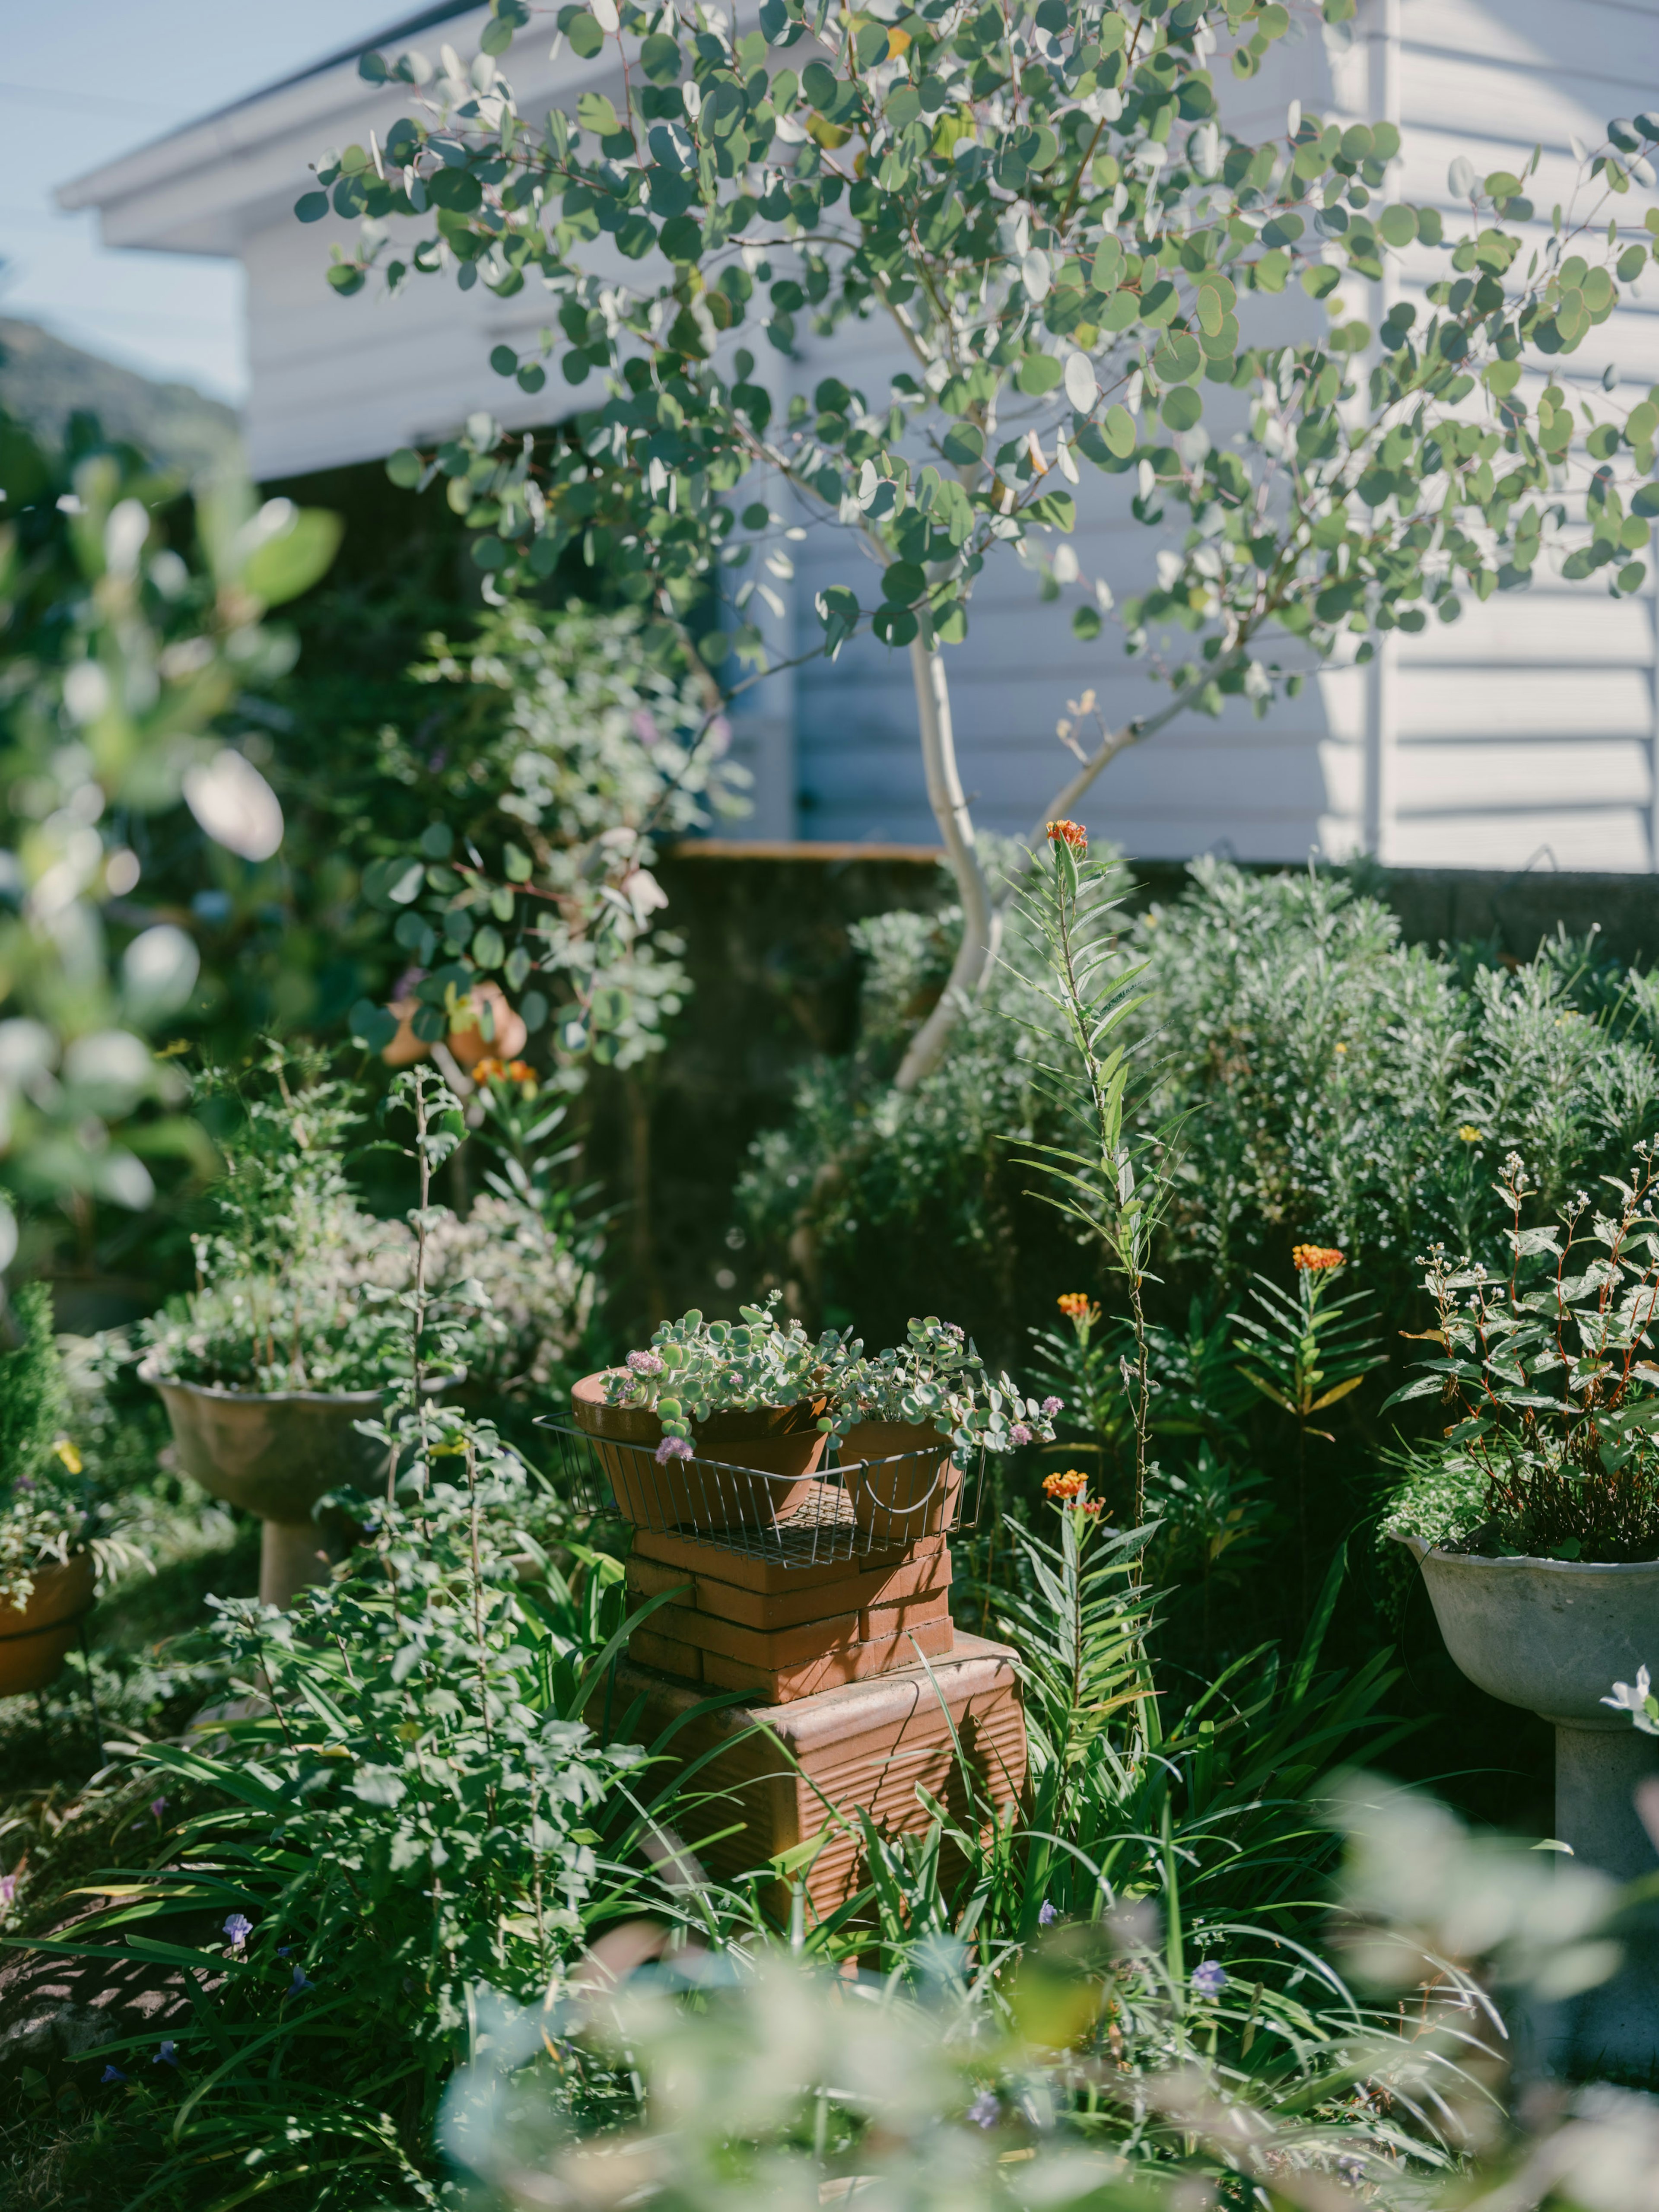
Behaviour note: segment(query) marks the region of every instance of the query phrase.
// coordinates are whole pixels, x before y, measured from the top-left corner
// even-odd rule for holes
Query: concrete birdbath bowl
[[[377,1418],[386,1403],[382,1391],[254,1393],[181,1382],[160,1372],[152,1359],[140,1365],[139,1376],[158,1390],[167,1410],[179,1466],[212,1495],[259,1516],[263,1526],[259,1593],[261,1603],[287,1608],[303,1588],[326,1579],[332,1564],[349,1547],[347,1529],[336,1517],[316,1516],[317,1504],[331,1491],[349,1486],[371,1493],[386,1480],[386,1447],[359,1432],[356,1424]],[[441,1377],[424,1386],[430,1394],[454,1386],[459,1376]]]
[[[1640,1668],[1659,1666],[1659,1561],[1610,1565],[1471,1555],[1432,1548],[1418,1537],[1395,1532],[1417,1559],[1448,1652],[1464,1675],[1492,1698],[1540,1714],[1555,1730],[1555,1837],[1583,1861],[1623,1881],[1656,1872],[1659,1856],[1634,1806],[1639,1785],[1659,1772],[1659,1740],[1637,1731],[1629,1715],[1602,1705],[1615,1681],[1633,1682]],[[1638,2075],[1659,2065],[1659,1935],[1640,1929],[1627,1939],[1626,1968],[1613,1980],[1564,2006],[1551,2034],[1553,2057],[1579,2069],[1601,2065]]]

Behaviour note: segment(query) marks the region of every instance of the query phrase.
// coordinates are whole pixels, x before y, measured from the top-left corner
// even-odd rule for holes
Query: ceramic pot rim
[[[1420,1565],[1431,1558],[1455,1567],[1472,1566],[1494,1570],[1538,1570],[1569,1575],[1593,1574],[1617,1576],[1659,1575],[1659,1559],[1629,1562],[1594,1562],[1551,1559],[1529,1555],[1496,1557],[1475,1553],[1455,1553],[1431,1545],[1413,1534],[1390,1528],[1382,1533],[1410,1549]]]
[[[377,1407],[384,1404],[390,1388],[349,1392],[286,1391],[265,1392],[232,1389],[224,1386],[204,1385],[187,1382],[161,1371],[154,1352],[138,1364],[137,1378],[151,1386],[175,1389],[198,1397],[240,1407],[301,1405]],[[464,1367],[427,1379],[422,1386],[425,1394],[456,1387],[465,1381],[466,1370]]]

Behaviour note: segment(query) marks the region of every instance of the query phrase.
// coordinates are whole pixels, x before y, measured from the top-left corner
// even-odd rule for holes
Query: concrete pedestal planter
[[[0,1698],[42,1689],[56,1677],[76,1640],[80,1622],[94,1604],[95,1569],[90,1553],[73,1553],[66,1561],[46,1564],[35,1572],[30,1597],[27,1606],[0,1605]]]
[[[1539,1713],[1555,1729],[1555,1834],[1580,1859],[1622,1881],[1656,1872],[1656,1850],[1633,1807],[1638,1785],[1659,1771],[1659,1741],[1636,1731],[1629,1717],[1601,1704],[1616,1680],[1632,1683],[1640,1667],[1659,1665],[1659,1561],[1603,1565],[1517,1558],[1486,1558],[1433,1549],[1414,1536],[1399,1535],[1418,1560],[1449,1654],[1463,1674],[1492,1697]],[[1626,1968],[1615,1980],[1564,2006],[1548,2036],[1553,2056],[1581,2070],[1603,2065],[1630,2075],[1659,2065],[1659,1933],[1642,1929],[1629,1940]]]
[[[139,1377],[156,1388],[167,1407],[179,1467],[212,1495],[258,1516],[263,1522],[259,1595],[263,1603],[287,1608],[302,1588],[326,1579],[331,1565],[349,1549],[348,1528],[334,1519],[315,1517],[314,1507],[329,1492],[349,1485],[371,1493],[386,1480],[386,1448],[358,1431],[354,1424],[377,1417],[386,1402],[382,1391],[253,1393],[180,1382],[160,1373],[152,1359],[139,1366]],[[425,1386],[429,1392],[441,1391],[459,1377],[443,1377]]]

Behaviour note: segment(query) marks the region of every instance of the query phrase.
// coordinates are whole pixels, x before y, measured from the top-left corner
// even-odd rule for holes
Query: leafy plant
[[[407,963],[398,1010],[412,999],[414,1037],[428,1045],[445,1036],[456,1004],[480,979],[500,979],[534,1036],[546,1031],[552,1084],[577,1091],[589,1066],[635,1066],[664,1048],[666,1024],[690,990],[678,939],[657,926],[667,901],[652,869],[657,841],[742,811],[747,772],[728,759],[729,724],[707,714],[707,679],[676,679],[641,659],[635,617],[598,614],[573,603],[554,615],[516,599],[485,609],[469,641],[434,637],[413,677],[432,696],[416,731],[385,733],[380,769],[433,809],[416,849],[384,850],[364,872],[364,896],[387,918]],[[398,1014],[364,999],[351,1010],[353,1034],[378,1051],[397,1033]]]
[[[1097,1243],[1107,1265],[1122,1279],[1129,1307],[1133,1353],[1120,1364],[1133,1429],[1133,1527],[1144,1522],[1152,1417],[1151,1340],[1144,1294],[1159,1210],[1168,1188],[1158,1162],[1164,1146],[1139,1130],[1128,1087],[1133,1062],[1127,1023],[1139,1003],[1137,971],[1121,972],[1109,931],[1117,890],[1113,868],[1087,860],[1087,836],[1075,822],[1048,823],[1049,864],[1021,896],[1029,918],[1048,954],[1051,981],[1040,993],[1056,1013],[1069,1058],[1043,1068],[1051,1106],[1071,1142],[1023,1145],[1024,1156],[1044,1170],[1054,1187],[1046,1201]]]
[[[276,677],[292,659],[288,641],[264,624],[266,611],[303,592],[329,565],[339,535],[335,518],[279,499],[258,505],[249,486],[223,480],[195,498],[193,568],[171,543],[163,518],[180,488],[81,417],[64,455],[51,454],[0,410],[0,740],[6,754],[0,799],[0,1003],[9,1039],[0,1082],[0,1271],[17,1250],[17,1206],[37,1214],[64,1202],[84,1217],[95,1200],[142,1212],[155,1193],[147,1158],[209,1152],[202,1134],[173,1111],[183,1101],[176,1071],[152,1055],[145,1036],[191,1000],[201,964],[197,944],[173,920],[128,926],[119,906],[140,878],[136,824],[185,801],[209,837],[244,857],[267,858],[282,837],[281,808],[246,753],[212,733],[244,690]],[[105,950],[111,924],[119,954],[113,963]]]
[[[1495,1278],[1481,1262],[1453,1263],[1438,1247],[1430,1254],[1425,1284],[1436,1305],[1436,1326],[1424,1334],[1441,1352],[1419,1364],[1429,1371],[1395,1393],[1388,1405],[1437,1395],[1450,1418],[1438,1448],[1420,1448],[1416,1466],[1437,1477],[1455,1501],[1468,1498],[1473,1478],[1484,1479],[1486,1517],[1479,1527],[1441,1533],[1458,1547],[1601,1562],[1659,1558],[1659,1370],[1650,1333],[1659,1303],[1659,1169],[1651,1144],[1639,1144],[1627,1175],[1603,1178],[1616,1202],[1604,1212],[1581,1194],[1562,1208],[1554,1224],[1522,1225],[1534,1188],[1518,1154],[1506,1159],[1498,1187],[1510,1213],[1509,1274]]]
[[[347,1147],[366,1120],[358,1088],[327,1076],[323,1056],[272,1048],[257,1079],[234,1085],[235,1127],[223,1133],[225,1170],[209,1194],[216,1224],[193,1237],[199,1288],[134,1332],[165,1374],[184,1382],[244,1389],[374,1390],[403,1374],[410,1341],[398,1299],[412,1290],[452,1301],[465,1322],[452,1331],[452,1363],[519,1395],[546,1391],[580,1336],[594,1297],[568,1205],[539,1150],[561,1125],[559,1109],[543,1110],[518,1129],[505,1168],[462,1220],[427,1195],[406,1222],[381,1220],[364,1209],[347,1170]],[[422,1111],[454,1115],[457,1101],[429,1073]],[[209,1070],[198,1096],[222,1095],[226,1079]]]
[[[875,1358],[857,1357],[845,1368],[836,1389],[835,1407],[838,1429],[862,1420],[933,1426],[941,1437],[950,1436],[962,1458],[981,1447],[1001,1452],[1052,1440],[1054,1416],[1060,1411],[1060,1401],[1051,1396],[1040,1401],[1023,1393],[1005,1373],[994,1379],[961,1327],[930,1316],[908,1320],[905,1343],[882,1350]]]
[[[1313,1425],[1313,1416],[1324,1412],[1358,1389],[1365,1375],[1387,1358],[1368,1330],[1369,1316],[1358,1310],[1369,1304],[1369,1293],[1362,1291],[1333,1299],[1328,1287],[1347,1261],[1336,1248],[1295,1245],[1291,1256],[1297,1288],[1293,1298],[1267,1276],[1258,1276],[1250,1293],[1260,1314],[1239,1313],[1234,1318],[1244,1334],[1238,1346],[1241,1375],[1296,1421],[1295,1509],[1304,1605],[1310,1599],[1310,1529],[1305,1450],[1310,1438],[1334,1443],[1334,1434]]]
[[[795,1406],[811,1401],[825,1407],[858,1347],[850,1333],[830,1330],[814,1340],[793,1317],[780,1324],[775,1310],[782,1294],[775,1289],[763,1306],[741,1306],[739,1322],[705,1322],[699,1309],[659,1326],[647,1349],[629,1352],[623,1366],[608,1373],[604,1382],[607,1402],[653,1411],[659,1416],[665,1439],[690,1439],[692,1422],[705,1420],[715,1411]],[[826,1431],[834,1425],[834,1416],[825,1411],[817,1425]]]
[[[1216,21],[1176,7],[1134,15],[1071,0],[1015,15],[930,1],[903,28],[779,0],[747,33],[710,32],[695,10],[574,7],[562,20],[580,60],[611,52],[622,100],[592,87],[532,128],[496,63],[528,17],[503,5],[477,57],[367,54],[365,76],[416,91],[382,149],[331,151],[295,215],[362,214],[355,250],[337,246],[327,281],[343,295],[447,270],[511,297],[538,271],[558,308],[532,347],[496,346],[495,368],[533,393],[556,359],[567,380],[605,380],[602,401],[545,443],[508,440],[487,414],[437,447],[392,457],[393,481],[422,486],[441,473],[477,528],[475,557],[489,574],[545,575],[574,543],[649,615],[647,650],[684,648],[712,585],[751,559],[787,581],[796,512],[852,532],[869,580],[819,594],[820,651],[833,656],[860,629],[911,654],[927,787],[964,915],[950,981],[900,1064],[902,1091],[921,1081],[995,958],[1002,912],[984,868],[954,748],[944,647],[965,636],[976,580],[1000,550],[1034,558],[1085,637],[1098,635],[1112,598],[1050,534],[1073,531],[1080,461],[1134,481],[1133,516],[1149,526],[1184,507],[1188,527],[1119,613],[1132,652],[1164,625],[1194,636],[1192,650],[1153,660],[1176,695],[1161,714],[1106,733],[1044,811],[1065,816],[1112,757],[1179,714],[1241,695],[1261,708],[1353,633],[1369,658],[1376,635],[1524,582],[1566,520],[1556,480],[1578,453],[1579,416],[1555,382],[1534,416],[1516,395],[1525,359],[1574,351],[1651,256],[1654,234],[1623,218],[1641,127],[1616,124],[1554,218],[1549,252],[1522,263],[1533,209],[1523,177],[1457,162],[1452,195],[1474,220],[1449,234],[1437,207],[1382,201],[1401,138],[1392,124],[1341,127],[1292,104],[1282,140],[1255,144],[1221,127],[1209,60],[1220,49],[1244,77],[1291,22],[1284,8],[1241,0]],[[1630,487],[1650,465],[1659,415],[1649,401],[1590,428],[1584,453],[1592,542],[1568,552],[1567,573],[1639,588],[1652,490]],[[881,317],[906,364],[869,395],[829,374],[779,410],[739,331],[754,325],[787,357],[804,314],[821,337]],[[733,693],[784,665],[748,608],[781,603],[757,575],[737,586],[738,627],[694,641]],[[1372,332],[1345,280],[1376,283],[1390,256],[1412,246],[1449,255],[1423,319],[1404,301]],[[1323,335],[1246,347],[1247,295],[1281,295],[1293,276],[1334,319]],[[1245,431],[1218,446],[1203,426],[1206,382],[1248,394]],[[414,250],[392,244],[391,218],[431,221]],[[779,59],[810,35],[812,55],[799,70]],[[1439,530],[1419,512],[1432,486]]]

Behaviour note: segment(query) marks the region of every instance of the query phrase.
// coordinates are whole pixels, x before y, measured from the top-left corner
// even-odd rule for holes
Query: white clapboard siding
[[[1387,639],[1373,666],[1323,671],[1260,720],[1238,700],[1214,721],[1190,714],[1115,762],[1079,810],[1095,830],[1151,859],[1218,850],[1245,859],[1293,860],[1369,848],[1395,864],[1653,869],[1659,865],[1655,594],[1621,603],[1542,573],[1530,591],[1465,605],[1461,621]],[[261,94],[82,181],[68,199],[100,207],[111,242],[240,256],[246,266],[252,383],[246,426],[254,468],[268,477],[364,460],[447,431],[480,406],[522,428],[585,401],[596,386],[525,395],[488,367],[492,345],[530,346],[549,312],[537,284],[508,302],[438,277],[413,280],[398,298],[337,299],[322,280],[331,240],[352,239],[350,224],[296,225],[289,211],[319,150],[383,134],[408,95],[363,86],[348,63]],[[1254,80],[1217,79],[1228,124],[1254,139],[1281,134],[1290,98],[1328,118],[1397,122],[1406,143],[1387,196],[1445,209],[1451,159],[1520,171],[1540,146],[1530,251],[1573,187],[1572,136],[1598,142],[1608,115],[1659,107],[1659,0],[1364,0],[1351,38],[1296,27]],[[1090,688],[1110,725],[1157,712],[1170,696],[1111,627],[1092,644],[1073,637],[1069,617],[1097,577],[1121,599],[1146,587],[1164,534],[1128,516],[1128,482],[1085,468],[1073,545],[1084,581],[1045,604],[1037,574],[1005,550],[994,555],[974,599],[969,636],[949,659],[963,782],[988,828],[1027,830],[1074,767],[1054,725]],[[756,835],[933,841],[918,754],[910,658],[866,638],[756,686],[734,714],[737,750],[758,775]],[[1553,371],[1559,381],[1587,393],[1612,367],[1624,406],[1659,380],[1659,277]],[[832,373],[879,403],[899,356],[884,327],[873,324],[805,342],[793,364],[750,339],[779,408]],[[817,525],[799,546],[781,620],[749,606],[783,653],[811,642],[816,595],[835,582],[872,589],[872,573],[842,532]],[[615,84],[608,52],[586,64],[521,38],[508,66],[526,112]],[[1345,279],[1345,312],[1370,319],[1446,273],[1445,256],[1413,249],[1378,287]],[[1324,315],[1294,288],[1279,301],[1245,299],[1246,339],[1316,333]],[[410,43],[472,55],[487,15],[481,7],[421,33]],[[1218,439],[1237,427],[1238,401],[1206,386],[1206,426]],[[1178,660],[1193,641],[1179,632],[1152,647]]]

